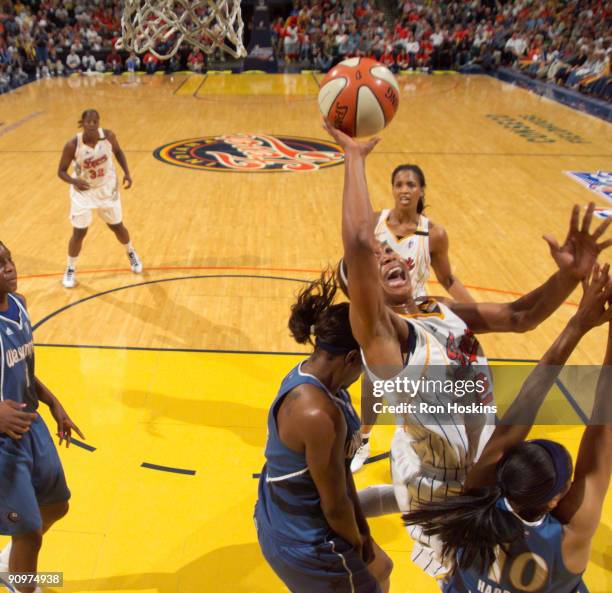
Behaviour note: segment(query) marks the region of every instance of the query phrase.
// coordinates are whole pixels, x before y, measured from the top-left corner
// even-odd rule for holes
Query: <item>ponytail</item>
[[[288,325],[291,334],[297,343],[304,344],[308,343],[334,354],[345,354],[353,350],[358,350],[359,346],[351,332],[349,317],[349,303],[333,304],[338,288],[334,272],[327,270],[322,273],[320,278],[312,283],[298,294],[297,301],[291,308],[291,314]]]
[[[563,446],[552,441],[535,440],[522,442],[510,448],[496,465],[496,485],[478,489],[472,489],[459,496],[452,496],[442,501],[426,503],[416,510],[405,514],[403,518],[406,525],[420,525],[425,535],[438,535],[443,544],[443,554],[455,560],[456,564],[463,569],[474,568],[484,573],[494,561],[496,547],[510,544],[523,537],[524,527],[521,518],[526,521],[535,521],[549,511],[548,502],[562,491],[568,484],[572,474],[572,458]],[[512,509],[499,508],[498,501],[503,495],[512,505]]]
[[[520,519],[513,514],[504,511],[497,506],[497,502],[502,496],[502,489],[498,484],[490,487],[469,490],[460,496],[451,496],[443,501],[426,503],[416,510],[403,515],[405,525],[419,525],[427,536],[437,535],[443,543],[443,555],[454,560],[458,566],[464,569],[474,567],[481,572],[485,572],[495,559],[495,550],[498,545],[512,543],[523,536],[523,528]],[[462,553],[457,554],[460,548]]]

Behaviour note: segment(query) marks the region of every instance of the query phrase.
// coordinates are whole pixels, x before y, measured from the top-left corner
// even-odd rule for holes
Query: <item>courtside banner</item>
[[[590,190],[612,202],[612,172],[608,171],[585,172],[569,171],[565,171],[566,174],[579,183]]]

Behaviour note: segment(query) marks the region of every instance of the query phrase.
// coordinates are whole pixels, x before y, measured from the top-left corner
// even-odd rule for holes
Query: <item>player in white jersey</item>
[[[449,240],[445,229],[424,216],[426,182],[424,173],[419,166],[412,164],[402,164],[394,169],[391,176],[392,191],[395,204],[392,209],[384,209],[375,215],[375,236],[381,243],[385,243],[405,259],[409,267],[414,299],[427,295],[426,284],[429,278],[431,267],[440,283],[456,301],[469,302],[474,300],[460,280],[452,273],[449,257]]]
[[[342,236],[345,256],[339,268],[350,299],[350,317],[353,334],[360,345],[368,373],[375,387],[381,380],[385,398],[405,404],[424,397],[446,406],[447,413],[423,414],[411,412],[398,414],[398,429],[392,445],[392,470],[399,510],[406,512],[411,504],[444,498],[460,488],[466,473],[475,461],[484,440],[488,409],[456,418],[448,404],[457,401],[459,381],[480,379],[482,388],[470,394],[476,404],[491,403],[485,357],[473,334],[489,332],[524,332],[534,328],[555,311],[590,272],[600,252],[612,244],[612,240],[597,242],[612,221],[606,221],[593,232],[589,231],[595,204],[590,204],[580,225],[580,207],[574,206],[567,238],[561,247],[553,237],[546,237],[553,258],[559,268],[544,284],[515,301],[507,303],[463,303],[437,298],[417,305],[412,295],[409,269],[405,261],[388,247],[382,248],[374,239],[371,224],[373,213],[368,193],[365,171],[365,158],[377,143],[376,137],[364,144],[326,125],[328,131],[345,152],[345,181],[342,211]],[[411,535],[417,541],[413,549],[413,560],[429,574],[442,578],[448,569],[437,545],[413,525]],[[441,389],[408,391],[399,387],[403,380],[415,382],[431,377],[435,379],[447,378],[456,385],[449,392]]]
[[[391,176],[392,191],[395,204],[393,209],[385,209],[375,215],[375,236],[378,241],[389,246],[405,260],[409,268],[413,298],[426,297],[426,284],[432,267],[439,282],[455,300],[462,302],[473,302],[473,298],[458,278],[453,275],[449,258],[449,240],[445,229],[424,216],[426,182],[424,173],[419,166],[412,164],[402,164],[394,169]],[[362,384],[362,410],[368,410],[363,419],[363,424],[361,429],[362,443],[351,464],[351,470],[355,472],[360,470],[370,455],[370,436],[377,417],[371,410],[367,403],[371,397],[371,383],[366,379]]]
[[[113,153],[124,172],[123,184],[126,189],[131,188],[132,182],[126,158],[113,131],[99,127],[100,117],[96,110],[90,109],[83,112],[79,125],[84,129],[65,145],[58,169],[58,177],[71,185],[70,190],[71,205],[70,218],[73,228],[73,232],[68,245],[68,260],[62,283],[67,288],[73,288],[76,284],[76,263],[82,247],[83,240],[92,221],[92,214],[95,209],[125,248],[133,273],[139,273],[143,271],[142,263],[131,242],[129,233],[122,221],[122,208],[120,198],[118,181],[113,161]],[[67,172],[72,164],[74,168],[74,177]]]

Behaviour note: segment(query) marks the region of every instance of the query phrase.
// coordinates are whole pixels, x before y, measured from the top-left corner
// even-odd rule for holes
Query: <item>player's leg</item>
[[[69,241],[68,250],[67,266],[63,278],[62,283],[65,288],[73,288],[76,284],[76,270],[77,260],[82,248],[82,244],[92,220],[92,214],[90,209],[78,209],[73,205],[71,211],[70,218],[72,225],[72,234]]]
[[[361,411],[362,419],[361,434],[362,440],[361,445],[356,452],[351,463],[351,471],[355,473],[361,469],[370,455],[370,445],[369,441],[373,427],[377,419],[377,415],[374,409],[374,403],[378,400],[373,395],[373,385],[365,373],[362,378],[361,391]]]
[[[39,552],[42,544],[42,519],[40,514],[32,470],[35,457],[32,444],[32,431],[33,423],[29,432],[19,441],[14,441],[7,436],[0,438],[0,475],[11,477],[0,481],[0,533],[12,536],[11,545],[2,552],[8,565],[1,568],[10,572],[36,572]],[[33,593],[37,587],[20,586],[17,590],[21,593]]]
[[[106,209],[100,209],[98,212],[100,216],[115,235],[118,241],[125,247],[131,268],[134,273],[141,273],[143,269],[142,261],[136,252],[132,244],[129,232],[122,221],[122,211],[121,202],[117,200],[117,204],[114,207]]]
[[[67,486],[62,466],[48,429],[42,418],[38,417],[31,426],[29,436],[28,451],[31,461],[30,489],[35,495],[36,513],[31,508],[27,513],[36,518],[36,528],[22,535],[13,535],[9,564],[10,572],[36,572],[39,554],[43,541],[43,534],[47,532],[52,525],[67,514],[69,507],[70,492]],[[19,589],[24,593],[35,592],[34,587]]]
[[[55,523],[64,517],[68,513],[69,507],[68,501],[62,501],[60,502],[54,503],[47,505],[40,505],[40,511],[43,525],[42,530],[43,534],[47,532],[52,526]]]

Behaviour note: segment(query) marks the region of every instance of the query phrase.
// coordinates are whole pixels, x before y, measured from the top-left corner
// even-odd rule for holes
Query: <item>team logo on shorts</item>
[[[20,519],[19,514],[16,512],[9,512],[7,516],[9,521],[15,523],[17,523]]]
[[[573,179],[597,194],[611,201],[612,201],[612,172],[608,171],[598,171],[593,173],[587,172],[566,171],[565,173]]]
[[[307,172],[338,165],[343,162],[344,156],[339,146],[329,141],[289,136],[273,136],[265,134],[232,134],[183,140],[165,145],[154,151],[154,156],[164,162],[186,168],[225,172]]]

